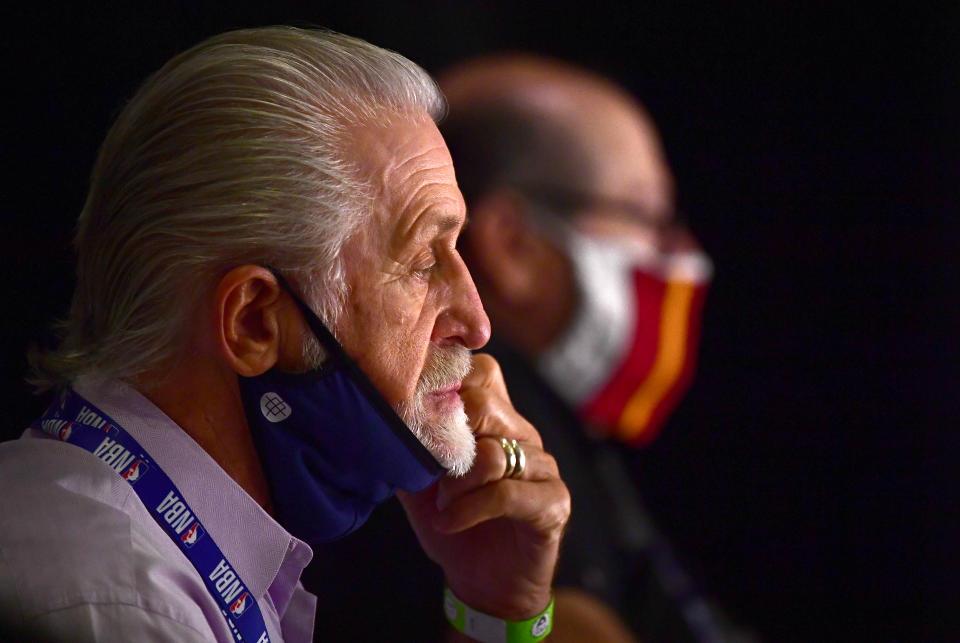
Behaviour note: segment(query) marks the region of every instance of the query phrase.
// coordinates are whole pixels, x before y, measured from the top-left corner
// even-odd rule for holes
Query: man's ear
[[[528,203],[520,194],[504,189],[491,192],[476,201],[471,208],[469,226],[464,236],[466,242],[471,271],[487,297],[497,297],[504,305],[514,308],[521,308],[535,298],[539,278],[538,263],[541,252],[540,246],[545,242],[530,222],[527,213]]]
[[[273,367],[277,362],[284,328],[288,326],[283,317],[290,314],[291,303],[272,273],[264,267],[255,265],[245,265],[230,270],[220,281],[215,291],[215,320],[218,345],[221,355],[237,374],[248,377],[259,375]]]

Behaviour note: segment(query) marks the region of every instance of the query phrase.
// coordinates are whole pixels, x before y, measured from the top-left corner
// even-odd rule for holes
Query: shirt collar
[[[260,600],[268,591],[278,613],[282,616],[303,570],[313,556],[310,546],[287,532],[182,429],[136,389],[118,380],[107,380],[88,374],[77,379],[73,388],[110,416],[125,430],[134,437],[171,479],[248,588]]]

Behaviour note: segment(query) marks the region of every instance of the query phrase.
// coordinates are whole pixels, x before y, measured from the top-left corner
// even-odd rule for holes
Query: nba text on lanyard
[[[236,640],[252,643],[269,643],[270,639],[259,606],[233,567],[207,532],[200,520],[171,480],[149,456],[136,440],[112,419],[72,389],[54,403],[32,427],[93,453],[126,480],[157,522],[195,567],[221,611]]]

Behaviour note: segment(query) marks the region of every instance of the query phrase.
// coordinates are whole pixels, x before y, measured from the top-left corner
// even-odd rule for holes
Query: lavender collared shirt
[[[157,523],[126,481],[93,454],[29,428],[20,439],[0,444],[0,618],[26,632],[48,634],[58,641],[235,641],[228,625],[197,571]],[[114,419],[136,439],[174,482],[259,604],[272,642],[302,643],[312,640],[316,599],[298,581],[312,554],[310,547],[284,530],[189,436],[141,394],[121,382],[79,378],[74,389]]]

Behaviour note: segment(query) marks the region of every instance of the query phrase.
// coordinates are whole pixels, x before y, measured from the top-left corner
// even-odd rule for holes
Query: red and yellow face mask
[[[691,383],[696,363],[701,315],[712,271],[710,259],[691,243],[683,250],[669,252],[612,239],[600,239],[572,233],[569,248],[580,292],[580,305],[565,333],[538,360],[539,371],[594,430],[637,447],[652,441]]]

